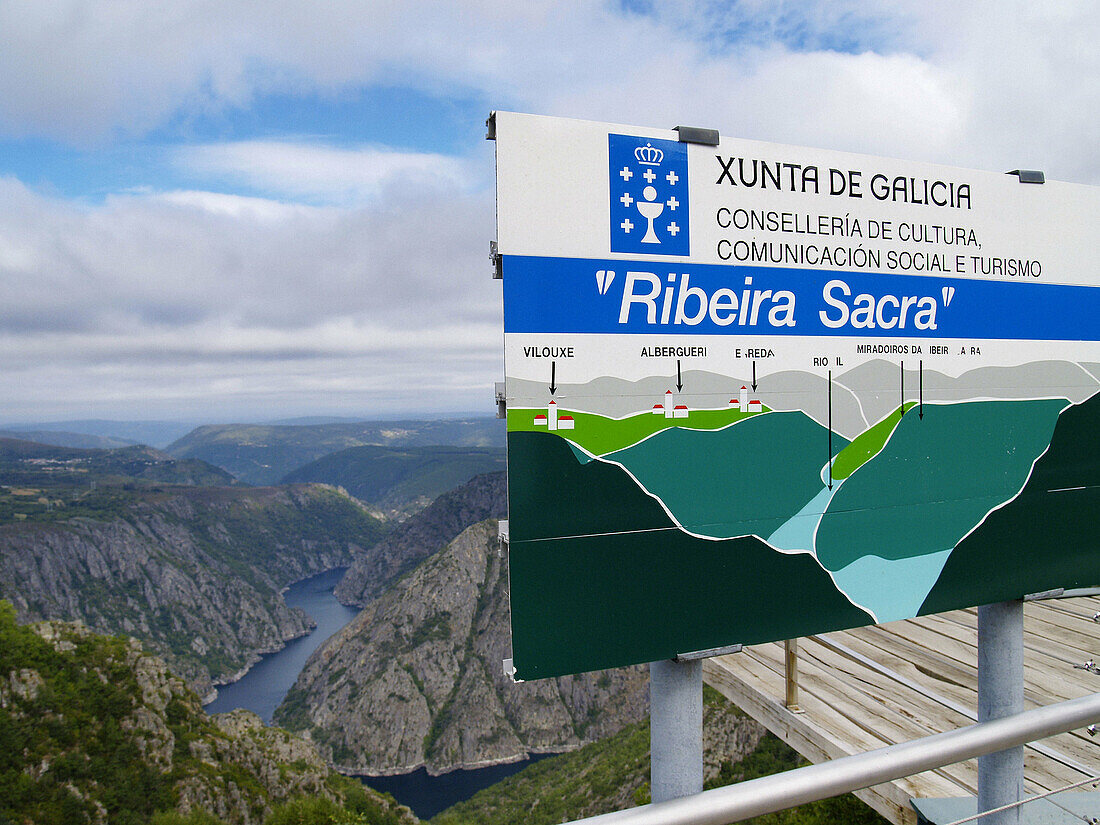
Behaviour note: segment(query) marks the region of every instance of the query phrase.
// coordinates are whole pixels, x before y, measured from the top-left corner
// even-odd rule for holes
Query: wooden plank
[[[1090,648],[1095,652],[1097,632],[1100,628],[1091,619],[1091,614],[1085,615],[1050,603],[1033,602],[1025,604],[1024,612],[1025,642],[1033,635],[1049,642],[1053,640],[1068,651],[1073,651],[1072,658],[1073,662],[1083,661],[1091,655]],[[943,617],[976,630],[976,616],[960,611],[955,611]]]
[[[1025,635],[1024,640],[1025,648],[1030,652],[1057,662],[1073,664],[1084,660],[1063,646],[1037,632],[1036,622],[1031,620],[1025,615]],[[945,634],[954,634],[956,638],[965,639],[972,638],[976,633],[976,627],[949,615],[938,616],[922,617],[922,621],[942,629]]]
[[[976,715],[976,608],[800,640],[799,658],[801,715],[784,708],[784,664],[781,644],[757,645],[742,653],[704,662],[704,675],[708,682],[814,763],[971,724]],[[1025,604],[1025,697],[1029,705],[1048,704],[1100,690],[1100,677],[1071,667],[1100,648],[1100,628],[1091,618],[1100,608],[1100,597]],[[976,759],[861,791],[857,795],[891,821],[911,825],[916,819],[907,801],[912,797],[960,796],[975,793]],[[1055,789],[1083,778],[1078,771],[1029,747],[1025,749],[1025,786],[1030,793]],[[1100,774],[1100,743],[1079,730],[1046,739],[1042,744]],[[873,667],[829,645],[837,643],[874,663]]]
[[[1062,600],[1056,600],[1031,602],[1025,603],[1025,617],[1036,616],[1050,623],[1057,623],[1069,630],[1087,635],[1092,635],[1096,629],[1093,617],[1097,612],[1096,608],[1077,600]]]
[[[1037,666],[1033,656],[1025,656],[1025,698],[1032,707],[1085,695],[1089,692],[1087,684],[1081,683],[1078,676],[1083,671],[1059,671],[1048,666]],[[931,668],[927,666],[942,668],[944,680],[930,689],[969,707],[976,707],[976,670],[971,674],[953,667],[934,657],[924,661],[925,672],[921,673],[919,668],[897,665],[897,669],[909,678],[919,681],[927,681]],[[910,640],[896,635],[894,646],[908,651],[912,661],[921,666],[921,648],[910,645]],[[965,680],[974,686],[964,692],[958,685]],[[892,642],[875,639],[880,650]],[[924,631],[913,629],[912,635],[921,637]],[[875,656],[862,649],[865,655]]]
[[[972,668],[976,670],[977,662],[977,653],[974,641],[969,643],[953,638],[936,629],[926,627],[925,616],[907,623],[895,623],[878,627],[883,633],[888,634],[894,644],[907,643],[907,647],[923,648],[927,657],[934,661],[946,660],[965,670]]]
[[[846,666],[852,664],[851,660],[827,648],[820,647],[807,649],[807,656],[813,656],[823,679],[840,681],[834,674],[843,674],[846,678],[837,686],[837,690],[848,692],[860,700],[864,708],[880,706],[887,719],[899,718],[899,735],[891,741],[906,741],[946,729],[966,725],[970,721],[920,694],[910,693],[900,684],[877,672],[864,668],[859,676],[854,676],[846,671]]]
[[[1056,642],[1027,635],[1025,626],[1025,643],[1035,647],[1043,645],[1054,648],[1048,656],[1031,649],[1025,650],[1025,699],[1034,706],[1080,697],[1090,693],[1086,682],[1080,678],[1084,671],[1073,671],[1063,647],[1058,647]],[[929,622],[936,623],[943,628],[945,633],[970,634],[974,632],[946,617],[922,617],[922,623]],[[1095,687],[1100,688],[1100,683]]]
[[[877,748],[888,743],[853,724],[843,715],[830,712],[829,706],[814,692],[807,693],[800,705],[805,714],[792,714],[783,705],[778,693],[773,686],[766,694],[768,702],[782,709],[785,724],[802,724],[808,715],[816,720],[819,727],[835,741],[841,744],[835,749],[822,751],[829,759]],[[759,679],[763,677],[774,686],[778,673],[764,661],[755,657],[761,656],[761,651],[749,650],[746,654],[739,654],[734,664],[743,672]],[[780,731],[772,730],[782,738]]]
[[[921,737],[933,731],[930,726],[919,724],[897,712],[896,707],[888,707],[855,685],[851,678],[841,679],[820,667],[811,669],[807,667],[801,671],[801,692],[814,695],[829,707],[885,744],[893,744]],[[868,714],[868,707],[880,704],[875,713]]]
[[[799,752],[815,763],[847,755],[833,738],[825,736],[813,726],[798,718],[804,714],[793,714],[781,704],[747,685],[730,669],[718,660],[726,658],[738,658],[741,654],[704,661],[704,677],[708,683],[740,707]],[[915,795],[949,796],[955,794],[954,786],[935,781],[936,777],[918,784],[913,782],[883,784],[857,792],[857,797],[896,825],[916,825],[916,817],[907,801]],[[737,663],[737,670],[747,669],[746,664],[752,660]],[[816,700],[810,697],[810,705],[816,704]]]
[[[763,697],[769,707],[761,709],[764,715],[774,713],[776,708],[780,711],[775,723],[782,727],[778,730],[772,728],[772,721],[763,718],[758,719],[782,738],[789,734],[812,738],[815,733],[822,732],[840,745],[829,748],[818,741],[817,746],[824,757],[830,758],[868,751],[894,743],[851,718],[850,713],[838,713],[836,707],[828,703],[836,697],[816,685],[806,692],[806,700],[803,704],[804,714],[791,714],[776,697]],[[741,658],[744,654],[736,654],[727,665],[730,674],[736,678],[744,678],[745,672],[753,670],[758,664]],[[866,708],[860,708],[860,715],[867,715]],[[755,712],[747,708],[742,708],[755,717]],[[804,754],[813,761],[819,761],[809,754]],[[762,697],[755,696],[750,701],[755,702]],[[935,782],[946,791],[941,782]],[[739,702],[731,696],[731,701]]]
[[[815,666],[806,668],[806,677],[817,680],[812,689],[835,710],[841,712],[854,723],[892,744],[906,742],[968,724],[968,720],[914,692],[906,691],[900,685],[873,671],[863,669],[864,679],[855,680],[842,669],[850,660],[824,647],[806,642],[801,646],[807,657],[811,657]],[[935,772],[964,789],[972,786],[974,780],[965,764],[940,767]],[[953,716],[956,722],[944,722],[944,716]],[[819,686],[828,686],[828,695]]]
[[[733,663],[723,662],[726,656],[704,661],[704,680],[781,739],[814,762],[846,756],[864,749],[869,743],[862,732],[854,733],[830,719],[830,724],[812,727],[806,724],[765,691],[760,690],[759,665],[748,657]],[[818,703],[814,697],[808,697],[811,705]]]
[[[964,690],[948,683],[930,685],[928,677],[922,678],[923,674],[910,672],[905,675],[938,693],[946,694],[946,698],[950,698],[967,707],[976,707],[976,673],[972,677],[972,687]],[[1089,743],[1085,742],[1085,748],[1081,747],[1080,736],[1076,740],[1067,734],[1068,739],[1064,743],[1056,741],[1050,745],[1067,756],[1087,765],[1090,761],[1089,755],[1085,751]],[[1054,779],[1070,781],[1079,776],[1078,772],[1052,761],[1050,767],[1044,772],[1052,774]],[[853,647],[858,646],[858,642],[850,638]],[[1051,783],[1042,782],[1044,788]],[[866,651],[861,651],[868,655]]]
[[[920,683],[936,694],[953,701],[966,708],[976,708],[976,669],[968,671],[946,661],[922,656],[920,649],[910,649],[901,645],[894,646],[909,652],[909,657],[903,658],[894,650],[883,646],[892,644],[889,637],[877,638],[870,634],[852,633],[843,635],[843,642],[848,647],[913,681]]]
[[[849,690],[852,696],[859,699],[864,710],[879,706],[886,719],[897,719],[898,735],[893,741],[905,741],[969,724],[970,720],[958,713],[873,671],[865,670],[866,676],[857,687],[850,677],[837,686],[837,691]],[[821,666],[827,673],[831,665],[836,664],[835,671],[840,671],[840,663],[851,661],[832,651],[822,650]],[[836,678],[823,674],[821,678]]]
[[[976,660],[963,662],[952,656],[946,655],[939,645],[942,635],[932,634],[914,624],[909,635],[903,635],[889,628],[864,628],[862,633],[852,634],[848,638],[859,638],[878,649],[882,663],[894,662],[890,667],[900,670],[898,663],[910,663],[919,662],[929,673],[940,674],[944,678],[962,685],[976,684]]]
[[[804,713],[794,714],[786,709],[779,700],[756,692],[750,687],[744,700],[751,706],[741,706],[744,710],[813,762],[836,758],[875,749],[888,743],[838,715],[828,713],[828,708],[816,696],[810,695],[804,705]],[[724,672],[711,679],[712,669],[718,667],[709,660],[704,664],[704,675],[710,684],[740,706],[740,696],[745,696],[743,680],[745,673],[758,667],[758,663],[741,659],[742,653],[731,657],[733,661],[725,665]],[[946,784],[941,780],[931,779],[930,783],[938,795],[956,793],[951,784]],[[810,750],[803,750],[799,743],[803,743]]]

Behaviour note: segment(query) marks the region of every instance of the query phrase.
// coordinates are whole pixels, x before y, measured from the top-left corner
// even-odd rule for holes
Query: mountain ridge
[[[395,447],[376,445],[361,445],[331,453],[293,471],[282,479],[280,483],[321,482],[344,488],[351,495],[384,513],[389,518],[399,521],[425,508],[438,496],[462,484],[477,474],[505,469],[505,449],[493,447],[469,447],[440,445]]]
[[[372,421],[297,426],[255,425],[206,425],[197,428],[168,446],[165,450],[175,458],[200,458],[224,469],[249,484],[272,484],[296,469],[325,455],[350,447],[367,445],[396,446],[446,445],[480,447],[503,446],[505,438],[502,424],[494,418],[468,418],[462,419]]]
[[[202,696],[218,681],[231,681],[264,653],[279,649],[288,640],[306,634],[312,625],[303,612],[287,607],[280,590],[292,582],[331,567],[342,566],[383,534],[382,524],[350,497],[326,485],[296,485],[280,488],[211,487],[172,487],[119,493],[93,514],[46,521],[19,521],[0,526],[0,596],[15,603],[21,621],[46,619],[81,620],[100,632],[135,635],[166,659]]]
[[[470,525],[491,518],[502,518],[507,515],[506,478],[504,471],[480,475],[439,496],[426,508],[395,527],[374,546],[356,554],[351,564],[335,590],[335,594],[343,603],[364,606],[394,581],[413,569],[419,563],[444,547]]]
[[[496,520],[488,519],[470,527],[368,604],[362,612],[314,653],[275,716],[277,723],[308,732],[324,754],[343,772],[361,774],[403,773],[424,766],[431,773],[517,760],[530,753],[573,749],[641,719],[648,707],[648,677],[643,666],[516,684],[502,672],[501,661],[508,656],[508,563],[498,544]]]

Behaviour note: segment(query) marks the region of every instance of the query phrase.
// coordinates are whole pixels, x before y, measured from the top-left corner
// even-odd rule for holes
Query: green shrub
[[[265,825],[355,825],[368,822],[359,815],[348,811],[336,803],[322,797],[312,798],[302,797],[276,807],[265,820]]]
[[[175,811],[166,811],[154,814],[150,821],[150,825],[224,825],[223,821],[205,811],[193,811],[185,816]]]

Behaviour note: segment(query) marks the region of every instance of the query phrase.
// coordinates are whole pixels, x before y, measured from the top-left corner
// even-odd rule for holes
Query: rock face
[[[369,774],[401,773],[424,765],[431,772],[518,760],[532,752],[569,750],[611,734],[643,717],[648,709],[648,680],[645,668],[631,668],[518,684],[503,676],[502,659],[509,655],[508,639],[507,560],[498,552],[497,521],[490,519],[471,526],[376,600],[313,655],[276,715],[276,721],[292,729],[307,731],[325,756],[343,772]]]
[[[217,681],[226,681],[258,659],[260,653],[279,649],[287,640],[307,633],[313,623],[303,612],[288,607],[279,593],[288,583],[331,567],[346,564],[381,536],[381,524],[349,497],[323,485],[296,485],[279,488],[181,488],[134,494],[101,519],[81,518],[50,522],[19,522],[0,526],[0,596],[13,602],[21,621],[45,619],[81,620],[100,632],[134,635],[163,657],[202,695]]]
[[[334,592],[343,603],[363,606],[384,591],[388,585],[432,554],[437,552],[469,526],[488,518],[504,518],[507,512],[507,485],[504,471],[477,476],[455,489],[441,495],[429,506],[397,527],[380,542],[362,553],[358,554]]]
[[[0,798],[0,821],[146,822],[153,813],[168,810],[210,812],[229,825],[259,825],[276,804],[301,796],[344,802],[350,789],[361,798],[364,791],[373,809],[393,813],[392,821],[415,825],[415,817],[394,802],[332,774],[313,744],[282,730],[265,727],[257,715],[243,710],[211,717],[202,710],[198,696],[169,671],[164,661],[146,653],[135,639],[100,637],[79,624],[46,621],[30,628],[16,626],[11,606],[0,602],[0,729],[21,748],[7,748],[0,758],[0,787],[20,789],[17,796]]]
[[[737,762],[755,749],[767,732],[765,727],[750,717],[711,688],[705,688],[704,693],[710,690],[711,696],[704,702],[703,735],[704,780],[709,781],[717,777],[724,762]]]

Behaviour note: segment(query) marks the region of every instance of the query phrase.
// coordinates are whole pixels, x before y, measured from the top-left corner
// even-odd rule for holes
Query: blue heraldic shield
[[[609,133],[610,252],[685,256],[690,255],[687,145],[676,141],[636,137]]]

